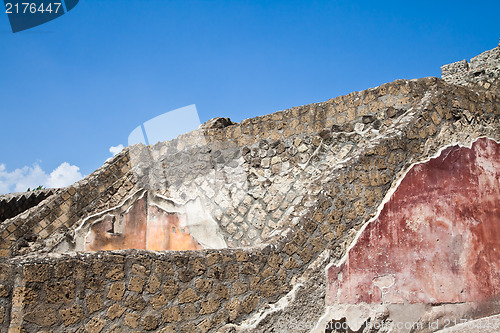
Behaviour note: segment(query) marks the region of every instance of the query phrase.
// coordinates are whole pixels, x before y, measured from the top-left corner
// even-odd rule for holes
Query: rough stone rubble
[[[463,62],[442,66],[443,79],[400,80],[319,103],[302,106],[233,124],[228,120],[214,120],[197,130],[170,141],[146,147],[141,145],[128,147],[92,174],[76,184],[53,192],[33,206],[27,205],[16,216],[8,216],[0,222],[0,329],[6,332],[121,332],[144,331],[173,332],[293,332],[325,331],[323,324],[352,315],[352,311],[326,305],[327,268],[341,261],[369,222],[374,220],[412,166],[438,155],[444,148],[454,145],[470,146],[477,138],[486,137],[500,142],[499,47],[472,58],[470,65]],[[187,227],[195,229],[214,224],[213,230],[222,241],[212,243],[201,241],[208,234],[190,232],[204,244],[204,249],[193,251],[152,251],[119,249],[114,251],[85,252],[85,243],[92,226],[107,216],[122,218],[141,195],[146,193],[149,207],[160,207],[167,214],[187,214]],[[458,309],[435,303],[425,314],[429,320]],[[359,317],[375,319],[384,315],[385,308],[380,311],[367,306]],[[1,211],[14,211],[9,207],[0,197]],[[152,198],[164,198],[161,206]],[[185,209],[195,201],[197,208]]]

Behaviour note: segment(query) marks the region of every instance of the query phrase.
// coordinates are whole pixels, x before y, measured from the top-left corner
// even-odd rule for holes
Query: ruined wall
[[[423,95],[434,83],[426,80],[408,81],[400,80],[376,88],[339,97],[326,102],[299,107],[269,115],[246,120],[228,127],[203,129],[183,135],[176,140],[160,143],[151,147],[133,146],[125,150],[88,178],[66,189],[41,208],[5,221],[5,229],[10,225],[23,225],[14,233],[6,234],[3,245],[5,256],[31,252],[39,250],[50,251],[62,242],[67,243],[58,247],[64,251],[72,248],[74,241],[71,237],[87,217],[117,206],[132,195],[143,188],[168,197],[183,205],[200,197],[204,210],[219,224],[220,232],[229,247],[260,245],[278,228],[289,225],[294,218],[298,218],[302,211],[316,202],[311,197],[305,207],[295,208],[312,188],[314,179],[328,173],[329,168],[352,154],[356,146],[349,142],[335,142],[335,136],[345,133],[370,133],[389,128],[405,111],[420,102]],[[38,241],[23,250],[17,242],[22,235],[31,231],[41,236]]]
[[[500,144],[488,139],[482,138],[474,142],[471,148],[454,146],[444,150],[436,157],[427,162],[413,166],[384,207],[377,219],[368,225],[342,264],[329,269],[330,288],[328,304],[341,303],[444,303],[483,302],[498,297],[500,285],[500,259],[496,254],[500,249],[500,164]]]
[[[18,325],[28,332],[35,332],[45,329],[68,332],[83,327],[89,332],[109,331],[113,332],[150,331],[164,326],[167,333],[175,327],[182,327],[182,332],[196,332],[195,322],[199,329],[206,332],[209,328],[234,320],[251,311],[261,302],[274,301],[274,285],[263,286],[260,291],[256,289],[258,278],[254,275],[268,260],[262,253],[250,254],[239,251],[228,251],[222,254],[217,252],[169,252],[161,253],[127,251],[104,256],[100,254],[80,254],[36,259],[13,266],[11,274],[18,276],[13,291],[13,311],[23,315],[12,318],[11,327]]]
[[[328,287],[326,302],[331,310],[328,320],[334,318],[337,322],[343,318],[355,329],[364,323],[393,324],[403,321],[428,326],[425,321],[436,323],[436,330],[451,322],[499,313],[500,281],[498,274],[500,262],[496,254],[499,250],[500,206],[500,143],[481,137],[470,148],[454,146],[444,149],[439,155],[424,163],[414,165],[405,176],[376,219],[368,224],[345,257],[327,269]],[[448,305],[446,311],[435,310],[443,305]]]
[[[409,82],[401,81],[393,84],[399,89],[413,89],[414,93],[422,97],[420,103],[398,115],[384,114],[383,121],[391,122],[392,126],[376,130],[370,126],[366,132],[356,132],[353,127],[344,131],[336,128],[322,135],[330,139],[337,157],[345,146],[349,147],[348,153],[312,182],[308,192],[297,205],[296,221],[285,225],[266,247],[238,251],[227,249],[216,253],[220,264],[211,267],[210,251],[155,254],[140,254],[136,262],[131,253],[100,253],[75,256],[84,269],[73,269],[73,275],[48,273],[37,281],[27,277],[27,271],[44,272],[36,263],[49,262],[45,269],[58,266],[70,268],[75,257],[68,255],[12,259],[5,265],[12,271],[11,282],[6,281],[4,285],[13,287],[5,292],[5,324],[14,327],[23,327],[26,331],[46,329],[59,330],[81,327],[99,327],[95,331],[120,330],[131,330],[136,317],[139,329],[174,326],[178,331],[216,330],[231,322],[247,325],[245,320],[259,314],[256,310],[276,301],[297,287],[296,282],[324,250],[331,251],[333,256],[341,257],[355,232],[374,215],[391,186],[412,163],[424,160],[445,145],[479,136],[497,137],[499,105],[496,95],[470,92],[465,88],[448,86],[438,79],[425,79]],[[167,273],[162,273],[143,256],[158,256],[175,267]],[[27,286],[32,291],[18,301],[12,298],[12,304],[20,305],[9,310],[10,298],[19,294],[14,290]],[[94,294],[103,300],[94,318],[92,304],[90,310],[87,296]],[[124,273],[115,277],[108,271],[116,262],[123,259]],[[47,288],[63,289],[65,284],[68,290],[82,290],[48,297]],[[50,311],[49,322],[35,318],[36,311]],[[143,288],[154,284],[156,275],[164,287],[152,291]],[[218,283],[227,288],[227,297],[218,296]],[[133,273],[133,263],[146,267],[143,273]],[[167,308],[174,308],[173,315],[179,322],[162,313]],[[90,267],[100,264],[105,266],[95,271]],[[141,278],[141,287],[133,286]],[[177,307],[183,316],[176,317]],[[206,282],[210,286],[205,289],[201,286]],[[176,263],[176,258],[185,258]],[[157,299],[162,303],[155,306]]]
[[[14,217],[23,212],[37,205],[44,200],[53,194],[58,190],[55,189],[45,189],[43,190],[31,191],[23,193],[16,193],[12,194],[0,195],[0,223],[10,218]]]
[[[35,251],[50,251],[64,239],[72,243],[73,238],[71,229],[77,221],[91,213],[102,211],[117,205],[124,200],[135,191],[133,174],[129,170],[129,158],[126,153],[122,152],[106,163],[99,169],[91,175],[69,187],[61,189],[56,193],[39,204],[14,217],[0,223],[0,232],[2,237],[0,241],[0,258],[6,258]],[[36,239],[32,238],[27,240],[23,237],[28,234],[33,234],[37,235]]]
[[[142,186],[165,195],[180,203],[184,203],[195,198],[201,198],[205,210],[217,221],[229,247],[258,245],[266,241],[276,229],[290,223],[291,217],[297,217],[296,206],[310,189],[313,179],[327,173],[330,166],[349,156],[353,149],[353,145],[336,143],[330,133],[378,130],[390,126],[392,119],[416,102],[420,101],[419,88],[412,90],[409,85],[426,85],[422,82],[409,83],[400,81],[367,91],[357,92],[322,103],[298,107],[266,116],[246,120],[241,123],[219,129],[208,129],[203,135],[195,131],[172,141],[159,143],[150,148],[135,146],[130,148],[133,169]]]
[[[117,332],[143,331],[184,332],[232,331],[267,332],[310,331],[312,322],[321,332],[320,317],[330,322],[324,299],[327,290],[326,267],[339,262],[365,224],[375,218],[396,187],[415,163],[425,162],[446,147],[458,144],[469,145],[481,136],[500,141],[500,100],[497,91],[450,85],[436,77],[417,80],[400,80],[371,89],[335,98],[327,102],[299,107],[220,128],[203,128],[172,141],[150,147],[136,146],[125,150],[92,175],[48,199],[45,204],[6,221],[1,227],[18,226],[2,242],[3,258],[0,271],[0,304],[3,315],[0,326],[3,330]],[[47,254],[42,252],[69,252],[77,247],[81,230],[112,222],[107,216],[124,217],[145,193],[150,198],[161,195],[181,207],[198,198],[219,228],[216,232],[232,248],[215,250],[149,252],[136,250]],[[23,233],[32,230],[41,236],[27,247],[19,247]],[[239,184],[233,193],[232,183],[218,183],[218,174]],[[240,193],[246,196],[230,201],[226,199]],[[197,160],[206,163],[205,167],[196,166]]]
[[[197,212],[200,205],[178,205],[166,198],[155,195],[146,191],[142,191],[126,200],[125,204],[101,214],[97,214],[86,220],[78,230],[75,236],[75,251],[86,251],[136,249],[142,249],[156,251],[177,250],[198,250],[204,248],[226,248],[225,240],[217,232],[218,224],[208,216],[199,215],[201,223],[197,224],[187,221],[188,217],[192,216],[193,211]]]
[[[500,42],[499,46],[491,50],[484,52],[470,60],[470,63],[465,60],[460,61],[442,66],[441,71],[442,78],[449,83],[470,86],[475,86],[477,89],[482,87],[489,89],[491,85],[497,83],[496,88],[498,88],[498,82],[495,81],[500,77]]]

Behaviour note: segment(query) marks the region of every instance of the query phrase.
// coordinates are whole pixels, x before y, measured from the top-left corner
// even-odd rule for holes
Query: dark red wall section
[[[470,148],[454,146],[443,150],[439,157],[413,167],[405,177],[376,220],[368,225],[348,254],[347,260],[338,267],[333,265],[328,271],[329,286],[327,300],[328,304],[342,303],[346,304],[369,303],[446,303],[486,301],[499,298],[500,294],[500,145],[492,140],[484,138],[477,140]]]

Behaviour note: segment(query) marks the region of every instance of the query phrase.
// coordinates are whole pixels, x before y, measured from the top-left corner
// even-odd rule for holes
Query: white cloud
[[[124,146],[121,144],[117,145],[119,146],[111,146],[109,149],[110,152],[114,155],[118,154],[120,151],[124,149]]]
[[[51,172],[48,179],[45,184],[49,188],[55,188],[64,187],[70,185],[83,178],[82,174],[79,171],[79,167],[70,164],[64,161],[61,165]]]
[[[47,188],[51,188],[64,187],[70,185],[83,178],[82,174],[79,171],[79,167],[71,165],[65,161],[48,175],[36,162],[33,166],[27,166],[10,171],[9,172],[4,164],[0,164],[0,194],[16,192],[23,192],[30,188],[36,188],[41,185]]]

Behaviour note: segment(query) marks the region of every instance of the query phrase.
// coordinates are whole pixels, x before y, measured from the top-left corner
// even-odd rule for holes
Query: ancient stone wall
[[[37,205],[44,200],[55,193],[56,193],[57,189],[46,189],[42,190],[32,191],[21,193],[17,193],[2,195],[0,195],[0,223],[10,218],[14,217],[27,210]]]
[[[391,186],[411,163],[423,160],[445,145],[477,136],[496,136],[500,109],[497,96],[485,93],[477,94],[460,87],[448,86],[438,79],[424,79],[410,82],[401,81],[394,84],[398,89],[408,89],[421,97],[420,101],[399,115],[383,114],[383,123],[391,122],[392,126],[376,129],[369,125],[366,132],[357,132],[354,128],[340,131],[335,127],[323,136],[330,139],[338,155],[344,146],[350,147],[348,153],[312,182],[308,192],[297,205],[296,221],[283,226],[278,234],[268,241],[273,245],[237,251],[229,249],[216,252],[168,252],[161,255],[138,253],[136,258],[130,253],[104,253],[11,259],[6,265],[13,282],[3,284],[13,288],[5,292],[5,304],[13,303],[13,308],[4,310],[11,327],[21,327],[28,331],[45,329],[58,330],[81,327],[98,331],[112,328],[116,331],[137,325],[140,330],[174,327],[180,331],[214,330],[232,322],[240,323],[257,309],[277,300],[293,289],[295,280],[303,274],[307,267],[324,249],[336,256],[341,256],[355,231],[374,215]],[[171,268],[164,272],[157,269],[157,261],[145,259],[149,256],[166,261]],[[55,267],[70,267],[77,262],[81,269],[72,269],[73,274],[54,272]],[[124,265],[123,273],[110,273],[115,265]],[[143,289],[155,284],[157,278],[162,288]],[[41,312],[53,314],[38,319],[36,314]],[[222,292],[219,283],[227,293],[226,298],[216,294]],[[97,299],[97,311],[88,300]],[[24,294],[15,288],[28,288]],[[217,256],[218,264],[211,262]]]
[[[484,52],[477,56],[472,58],[469,63],[465,60],[460,61],[442,66],[441,71],[442,78],[449,83],[453,84],[466,85],[470,86],[479,83],[479,86],[489,89],[493,81],[496,81],[500,75],[500,42],[499,46],[491,50]]]
[[[377,131],[388,128],[406,110],[419,102],[431,81],[420,80],[410,81],[399,80],[379,87],[338,97],[327,102],[298,107],[268,115],[246,120],[228,127],[203,129],[183,135],[176,140],[160,143],[151,147],[133,146],[125,150],[88,178],[66,189],[42,207],[5,221],[4,230],[10,225],[23,224],[17,231],[7,233],[2,245],[5,255],[43,250],[49,251],[62,241],[67,243],[58,247],[63,251],[71,249],[73,240],[69,238],[87,217],[117,206],[130,196],[143,188],[155,191],[181,203],[186,203],[197,198],[202,198],[204,208],[217,222],[229,247],[258,245],[268,238],[275,229],[289,223],[291,218],[296,217],[295,207],[310,189],[311,180],[328,171],[329,166],[347,158],[355,146],[349,144],[339,144],[332,139],[329,133],[356,133]],[[38,241],[28,247],[19,248],[18,239],[28,231],[41,235]]]
[[[267,283],[257,290],[259,277],[255,275],[268,259],[261,253],[250,253],[239,251],[211,252],[168,252],[162,253],[129,251],[102,256],[102,253],[65,255],[26,262],[14,262],[2,272],[15,280],[13,290],[4,289],[4,294],[12,294],[12,308],[5,307],[9,303],[4,301],[4,318],[16,312],[22,316],[12,316],[10,327],[18,325],[28,332],[45,330],[64,331],[75,331],[82,326],[89,332],[111,331],[116,332],[151,331],[164,326],[167,332],[174,327],[182,327],[182,332],[196,332],[196,327],[205,332],[212,327],[236,320],[255,309],[258,304],[275,301],[275,296],[281,290],[275,290],[276,284]],[[10,326],[6,319],[4,325],[5,330]]]
[[[482,136],[500,142],[500,98],[493,85],[475,91],[471,86],[456,86],[435,77],[416,80],[401,80],[324,102],[296,108],[218,128],[208,126],[174,140],[148,147],[140,146],[129,147],[87,178],[45,200],[42,204],[2,223],[2,260],[0,270],[0,319],[2,330],[21,331],[130,332],[134,331],[197,332],[233,331],[266,332],[311,331],[310,323],[320,323],[321,316],[329,320],[324,299],[328,285],[326,269],[343,258],[365,225],[377,217],[385,203],[414,164],[424,162],[440,153],[443,148],[458,144],[468,146]],[[188,205],[199,198],[201,209],[213,218],[217,226],[216,235],[222,237],[229,248],[157,252],[132,250],[87,252],[74,252],[85,227],[97,227],[126,217],[136,203],[162,208],[166,213]],[[29,231],[40,236],[28,244],[22,243],[22,235]],[[172,202],[169,208],[160,202]]]
[[[498,300],[500,281],[498,275],[500,260],[494,253],[499,252],[500,204],[500,143],[481,137],[469,147],[450,146],[427,162],[414,165],[405,176],[376,219],[369,223],[355,242],[354,246],[342,260],[328,268],[328,288],[326,301],[332,312],[328,319],[340,320],[347,317],[350,326],[354,329],[367,322],[386,321],[401,321],[401,314],[406,312],[406,321],[428,325],[421,320],[438,315],[435,329],[444,327],[448,321],[486,316],[499,312]],[[447,303],[448,311],[435,311]]]
[[[258,245],[265,242],[276,229],[288,223],[297,205],[310,189],[312,179],[319,177],[328,170],[330,166],[352,154],[353,145],[338,144],[329,133],[377,131],[390,125],[392,119],[422,99],[418,92],[424,91],[425,81],[399,81],[366,91],[357,92],[322,103],[304,106],[266,116],[251,119],[220,129],[207,129],[203,136],[195,131],[172,141],[160,143],[150,148],[134,146],[130,148],[131,160],[136,167],[134,173],[140,175],[138,183],[182,203],[201,197],[205,208],[218,223],[229,247]],[[206,145],[196,145],[200,137],[206,138]]]
[[[129,169],[129,158],[127,153],[121,153],[111,160],[107,162],[99,169],[91,175],[69,187],[62,189],[39,204],[10,219],[3,221],[0,225],[0,232],[2,236],[0,243],[0,257],[5,258],[38,250],[49,251],[65,239],[71,243],[72,239],[71,227],[83,217],[95,212],[99,212],[115,206],[129,196],[134,189],[134,181],[133,176]],[[24,239],[26,234],[36,234],[36,238]]]

